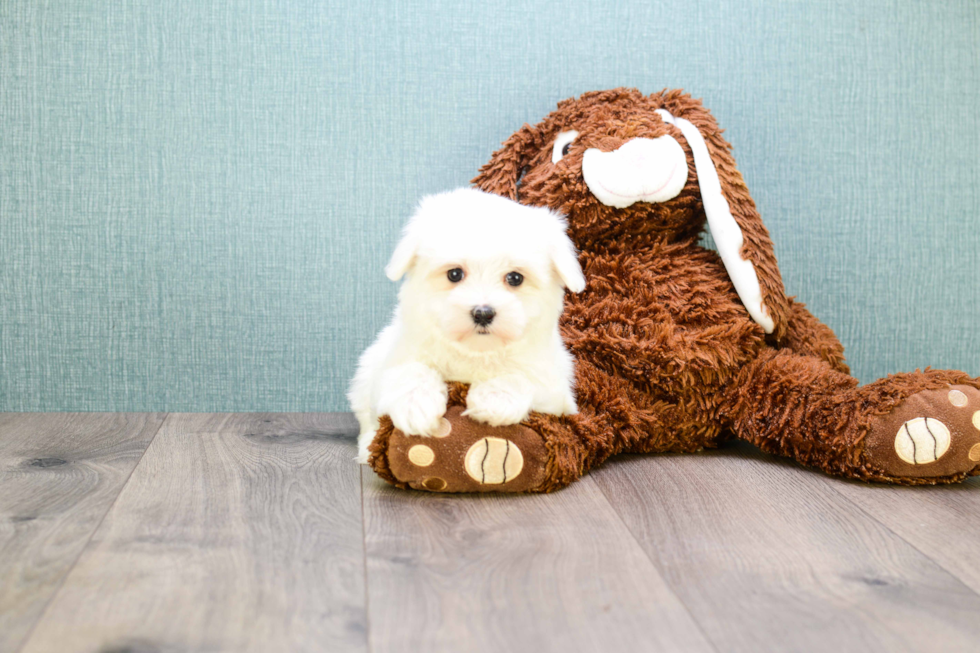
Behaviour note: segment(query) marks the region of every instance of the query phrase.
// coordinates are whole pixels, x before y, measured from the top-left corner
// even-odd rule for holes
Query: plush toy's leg
[[[389,418],[382,416],[380,427],[370,448],[369,463],[379,476],[398,487],[439,492],[548,492],[564,487],[581,476],[595,460],[595,448],[588,445],[589,435],[607,427],[586,406],[577,415],[565,417],[533,413],[519,425],[493,427],[473,421],[461,414],[466,404],[467,385],[449,384],[449,407],[443,421],[443,427],[436,437],[409,436],[394,428]]]
[[[478,423],[460,415],[466,404],[467,386],[449,383],[448,408],[440,437],[407,436],[393,427],[389,418],[383,417],[371,448],[369,463],[381,477],[400,487],[446,492],[549,492],[568,485],[611,456],[621,452],[690,452],[716,444],[723,435],[713,407],[707,411],[702,396],[684,402],[653,396],[628,379],[610,374],[591,361],[580,358],[576,363],[576,391],[579,413],[563,417],[534,413],[518,425],[497,428]]]
[[[784,349],[764,351],[757,360],[744,368],[724,398],[722,412],[735,434],[771,453],[791,457],[802,463],[841,476],[906,484],[955,482],[980,473],[980,383],[962,372],[931,370],[891,376],[859,388],[856,379],[834,369],[825,361]]]
[[[826,362],[835,370],[847,374],[851,373],[844,359],[844,348],[832,330],[812,315],[806,308],[804,304],[789,299],[789,313],[786,334],[778,344],[779,349],[788,349],[802,356],[814,356]]]

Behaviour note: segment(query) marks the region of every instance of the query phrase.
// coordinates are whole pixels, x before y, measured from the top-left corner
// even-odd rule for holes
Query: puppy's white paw
[[[436,432],[440,425],[440,419],[446,412],[446,397],[439,394],[418,389],[395,402],[387,412],[391,418],[394,426],[407,435],[420,435],[429,436]]]
[[[383,386],[378,402],[378,413],[389,415],[395,427],[408,435],[432,435],[440,428],[440,419],[446,412],[448,396],[447,386],[435,371],[420,363],[410,363],[385,372]]]
[[[470,387],[467,397],[467,409],[462,414],[476,421],[483,422],[493,426],[511,425],[521,422],[529,414],[533,397],[531,389],[527,383],[511,377],[499,377]]]
[[[370,454],[368,447],[369,443],[365,444],[359,442],[358,450],[358,454],[355,456],[354,461],[359,464],[366,465],[367,466]]]

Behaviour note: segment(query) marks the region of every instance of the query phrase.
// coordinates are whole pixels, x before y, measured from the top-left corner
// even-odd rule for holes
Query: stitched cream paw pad
[[[409,448],[408,456],[410,461],[417,466],[423,467],[431,465],[435,458],[435,454],[431,448],[425,445],[414,445],[410,450]]]
[[[436,430],[432,433],[431,437],[440,438],[448,437],[452,431],[452,427],[449,421],[444,417],[440,419],[439,425]]]
[[[969,459],[974,462],[980,462],[980,442],[972,447],[969,453]]]
[[[467,452],[464,459],[464,467],[468,475],[473,479],[482,484],[502,484],[517,477],[523,469],[523,456],[519,448],[513,443],[505,439],[493,437],[485,437],[472,445]]]
[[[427,477],[422,482],[422,486],[426,489],[433,491],[441,491],[445,489],[447,485],[446,481],[438,477]]]
[[[935,462],[947,452],[951,441],[949,428],[936,418],[918,417],[904,423],[897,433],[895,440],[895,451],[901,459],[910,464],[925,464]]]
[[[922,390],[908,397],[891,412],[873,423],[865,438],[864,454],[867,461],[886,475],[899,478],[944,480],[980,471],[980,389],[966,384],[956,384],[941,388]]]
[[[965,393],[956,389],[951,389],[947,396],[948,400],[954,407],[961,408],[966,406],[969,400]]]

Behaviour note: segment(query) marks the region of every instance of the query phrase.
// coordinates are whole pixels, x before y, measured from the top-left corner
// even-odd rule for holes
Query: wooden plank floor
[[[895,488],[835,480],[739,445],[697,455],[622,457],[562,492],[543,496],[442,496],[396,490],[353,463],[355,422],[349,414],[0,414],[0,652],[369,651],[446,652],[705,651],[980,651],[980,477],[955,487]]]
[[[60,414],[0,414],[0,652],[15,651],[56,591],[114,502],[163,421],[163,415],[88,414],[84,416]]]

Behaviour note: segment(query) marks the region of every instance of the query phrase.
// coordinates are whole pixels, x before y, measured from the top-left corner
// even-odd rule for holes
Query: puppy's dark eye
[[[569,152],[571,146],[570,142],[564,145],[561,151],[562,156],[566,156]]]
[[[520,286],[523,282],[524,278],[523,275],[515,271],[507,273],[505,277],[507,284],[513,287]]]
[[[455,283],[462,281],[465,275],[463,270],[460,268],[452,268],[447,273],[447,277],[450,282]]]

